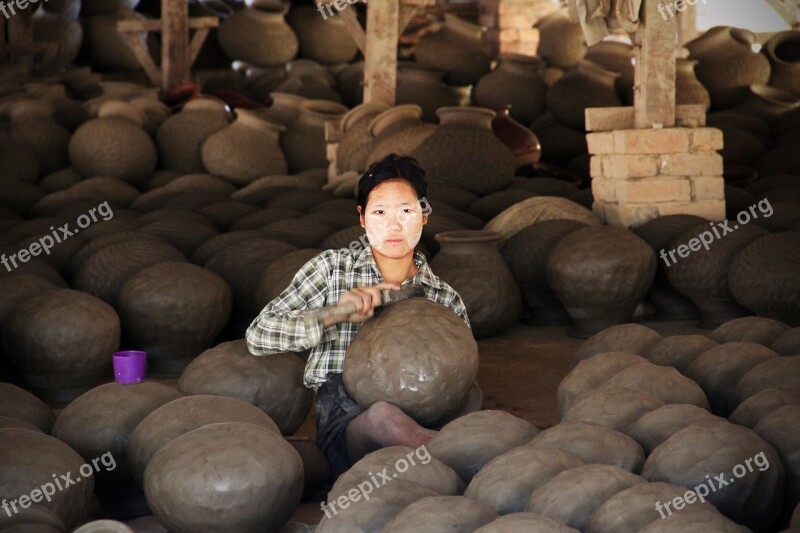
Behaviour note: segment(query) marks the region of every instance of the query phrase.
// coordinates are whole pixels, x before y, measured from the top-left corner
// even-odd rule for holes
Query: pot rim
[[[800,63],[800,58],[796,61],[788,61],[781,58],[776,54],[776,48],[780,45],[790,40],[796,40],[800,43],[800,32],[795,30],[787,30],[774,34],[769,40],[764,48],[769,59],[781,64],[788,65],[794,65]],[[788,39],[791,35],[795,39]]]
[[[499,232],[488,230],[455,230],[436,233],[435,238],[436,242],[449,243],[483,243],[498,242],[503,237]]]
[[[307,99],[300,104],[301,112],[316,117],[333,121],[342,119],[343,115],[349,111],[347,107],[341,104],[327,100],[311,99]]]
[[[767,85],[754,84],[749,86],[749,89],[752,94],[770,102],[782,105],[790,106],[794,108],[800,107],[800,99],[792,93]]]
[[[388,104],[377,102],[372,102],[368,103],[363,103],[354,107],[345,114],[341,121],[341,128],[343,132],[346,132],[352,125],[365,116],[376,111],[380,114],[382,112],[390,108]]]
[[[402,104],[390,108],[375,117],[370,123],[368,127],[368,131],[373,138],[377,138],[389,125],[395,122],[395,117],[402,116],[412,119],[416,121],[420,121],[422,116],[422,111],[421,107],[415,104]]]

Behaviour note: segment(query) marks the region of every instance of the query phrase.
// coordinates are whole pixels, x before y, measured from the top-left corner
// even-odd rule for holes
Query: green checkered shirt
[[[316,389],[325,382],[328,373],[342,373],[346,350],[363,324],[344,322],[325,328],[315,320],[306,320],[306,311],[336,304],[344,293],[356,287],[375,285],[384,281],[376,265],[370,246],[362,250],[341,249],[324,251],[306,263],[294,277],[290,285],[276,298],[269,303],[253,321],[246,332],[246,339],[249,351],[255,355],[265,355],[282,352],[299,352],[311,349],[305,371],[305,386]],[[469,325],[469,321],[464,303],[458,293],[446,283],[433,274],[423,254],[415,252],[413,261],[420,268],[415,276],[402,284],[417,283],[423,286],[427,298],[450,308]]]

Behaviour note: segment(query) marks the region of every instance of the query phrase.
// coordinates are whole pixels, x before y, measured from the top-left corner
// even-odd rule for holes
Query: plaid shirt
[[[279,296],[269,303],[253,321],[246,332],[246,339],[249,351],[255,355],[265,355],[282,352],[299,352],[311,349],[304,373],[306,386],[314,389],[325,383],[328,373],[342,373],[346,350],[361,327],[361,323],[344,322],[325,328],[315,320],[306,320],[307,310],[336,304],[344,293],[356,287],[371,286],[384,281],[377,267],[371,248],[367,246],[364,250],[341,249],[324,251],[305,264],[295,276],[289,286]],[[417,283],[422,284],[427,298],[450,308],[470,326],[465,306],[460,296],[454,289],[434,275],[422,254],[416,251],[413,259],[419,270],[415,276],[402,284]]]

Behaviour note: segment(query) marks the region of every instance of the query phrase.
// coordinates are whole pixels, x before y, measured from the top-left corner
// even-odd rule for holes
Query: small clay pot
[[[293,59],[298,51],[298,41],[293,30],[286,22],[284,17],[288,9],[286,5],[278,1],[258,0],[248,4],[245,8],[224,19],[217,32],[217,38],[223,50],[229,57],[263,67],[282,66]]]
[[[532,131],[510,117],[510,105],[506,105],[492,109],[497,113],[495,117],[492,121],[492,128],[493,132],[511,151],[515,158],[515,163],[518,168],[530,164],[537,163],[541,157],[541,146],[537,137]]]

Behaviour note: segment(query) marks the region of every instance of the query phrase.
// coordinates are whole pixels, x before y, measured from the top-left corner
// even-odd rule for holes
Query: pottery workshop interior
[[[673,533],[800,532],[800,0],[0,0],[0,533]]]

